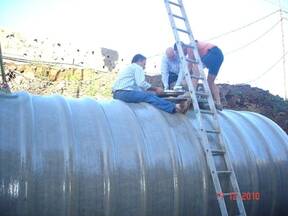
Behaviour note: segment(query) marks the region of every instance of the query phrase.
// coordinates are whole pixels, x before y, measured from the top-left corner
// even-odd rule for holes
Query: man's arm
[[[194,54],[192,48],[187,48],[187,55],[188,59],[193,60],[195,60]],[[190,74],[193,69],[193,64],[188,62],[188,68],[190,72]]]
[[[148,89],[146,90],[151,91],[157,93],[155,94],[159,94],[163,93],[163,89],[159,87],[152,87],[152,86]]]
[[[135,79],[137,86],[141,87],[144,90],[149,90],[147,89],[151,88],[151,84],[149,84],[149,83],[145,81],[145,76],[144,71],[143,69],[139,67],[140,68],[136,68],[135,71]]]
[[[161,66],[161,76],[162,82],[164,86],[164,89],[168,89],[169,88],[168,79],[169,77],[168,64],[166,56],[165,55],[162,59]]]
[[[152,87],[149,83],[145,81],[145,77],[144,70],[140,68],[137,68],[135,72],[135,78],[137,86],[138,86],[147,91],[150,91],[155,92],[159,94],[163,92],[162,88],[158,87]]]
[[[178,78],[176,82],[175,86],[181,86],[183,80],[185,75],[183,69],[181,68],[179,70]],[[193,60],[195,60],[194,53],[193,55],[193,50],[191,48],[187,48],[187,58]],[[187,61],[188,70],[190,73],[190,75],[193,70],[193,64],[188,62]],[[181,67],[181,63],[180,66]]]
[[[184,78],[184,72],[181,67],[181,63],[179,66],[180,66],[178,77],[174,87],[179,86],[181,86],[183,78]]]

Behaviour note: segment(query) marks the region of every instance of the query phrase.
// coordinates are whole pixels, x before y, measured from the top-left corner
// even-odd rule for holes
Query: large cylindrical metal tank
[[[193,110],[186,115],[165,113],[147,104],[127,104],[120,101],[98,101],[90,98],[76,99],[69,99],[59,96],[32,96],[26,93],[18,93],[13,96],[0,96],[0,215],[27,216],[81,216],[193,216],[214,216],[219,214],[216,198],[197,130],[197,124]],[[225,110],[219,113],[220,124],[235,171],[241,191],[247,193],[258,193],[259,197],[244,201],[248,216],[288,216],[288,137],[274,122],[256,113]],[[211,122],[209,116],[205,116],[205,123],[208,127]]]

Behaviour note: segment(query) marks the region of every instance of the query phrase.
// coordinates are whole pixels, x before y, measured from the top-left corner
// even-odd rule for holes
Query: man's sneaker
[[[223,106],[220,104],[216,104],[215,102],[215,108],[220,111],[222,111],[223,110]]]

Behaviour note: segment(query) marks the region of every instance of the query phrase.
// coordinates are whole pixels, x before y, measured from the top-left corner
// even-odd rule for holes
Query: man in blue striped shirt
[[[165,54],[162,59],[161,66],[161,70],[162,82],[164,86],[164,89],[172,89],[172,85],[175,81],[174,89],[178,89],[176,88],[182,86],[182,82],[184,78],[184,73],[181,68],[180,58],[178,53],[176,44],[174,44],[174,48],[170,47],[166,50]],[[182,41],[181,44],[183,48],[184,55],[188,55],[188,49],[186,45],[185,45]],[[188,65],[190,70],[192,65]]]
[[[144,102],[149,103],[156,107],[169,113],[174,113],[178,112],[185,113],[188,109],[189,105],[188,102],[183,103],[179,104],[175,104],[158,97],[155,95],[164,92],[160,87],[152,87],[149,83],[145,81],[145,76],[144,71],[146,63],[146,57],[140,54],[138,54],[133,57],[132,62],[130,65],[120,72],[114,84],[112,89],[113,93],[113,98],[121,100],[125,102],[132,103],[137,103]]]
[[[177,84],[174,85],[179,86],[181,81],[178,76],[178,75],[180,71],[180,61],[179,56],[175,53],[173,48],[171,47],[167,49],[164,56],[163,56],[161,64],[161,68],[162,82],[164,86],[164,89],[171,89],[171,84],[176,81]]]

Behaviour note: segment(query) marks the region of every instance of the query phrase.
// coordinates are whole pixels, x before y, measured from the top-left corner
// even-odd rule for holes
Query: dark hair
[[[146,57],[141,54],[136,54],[132,59],[132,63],[136,63],[140,61],[146,60]]]
[[[177,43],[175,43],[174,46],[174,50],[177,51],[178,51],[177,48]],[[185,46],[185,45],[181,40],[180,43],[182,47]]]

